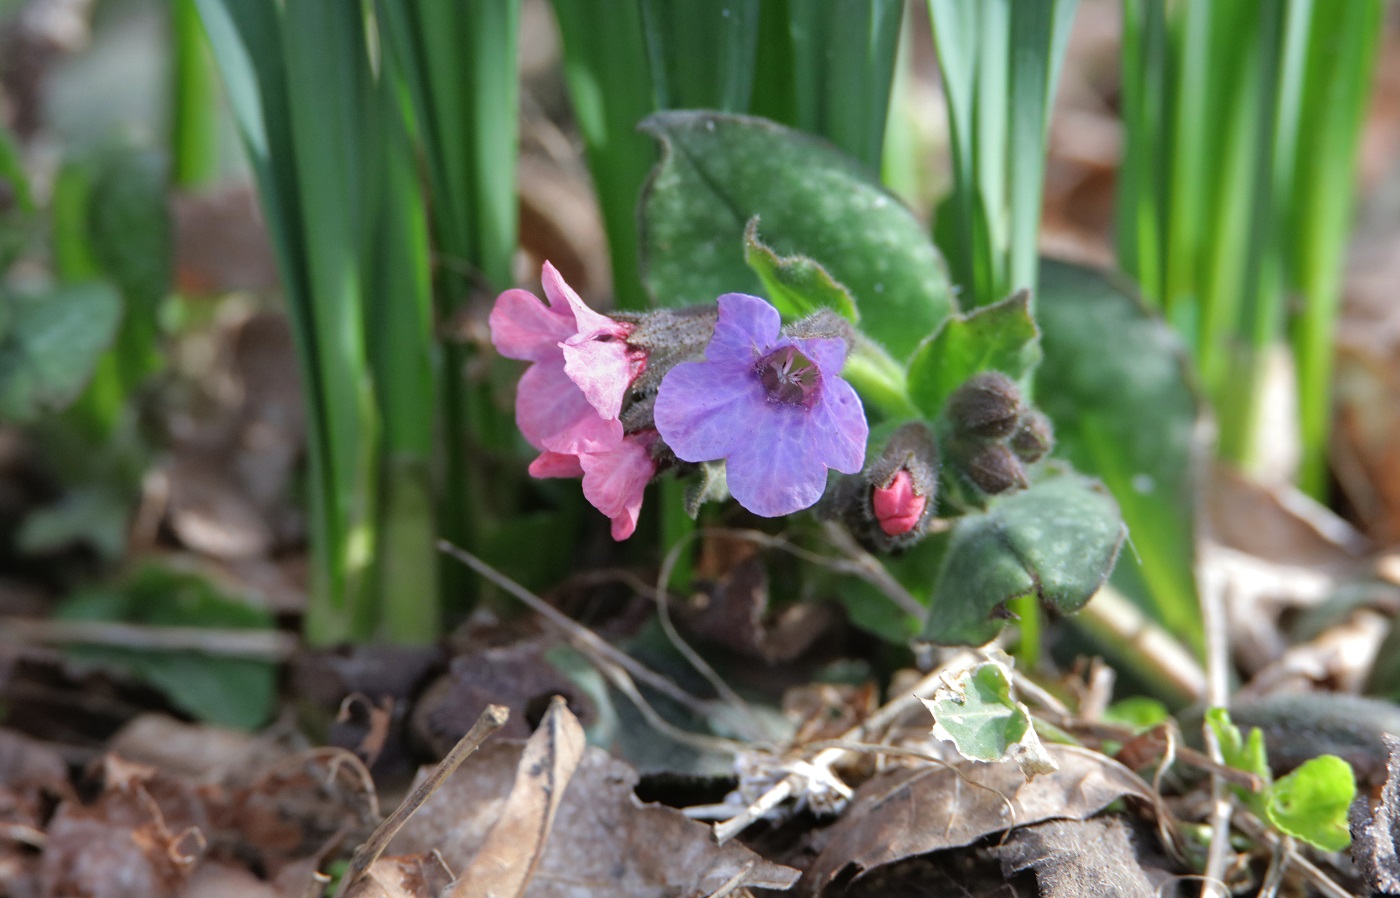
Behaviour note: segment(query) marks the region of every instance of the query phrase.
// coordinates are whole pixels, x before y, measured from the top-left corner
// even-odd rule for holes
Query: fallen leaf
[[[514,784],[497,820],[475,858],[453,885],[451,898],[471,898],[482,895],[504,898],[523,895],[545,851],[555,816],[570,781],[582,758],[585,742],[583,728],[568,708],[565,699],[555,695],[543,720],[526,745],[516,772]]]
[[[1045,750],[1060,769],[1027,781],[1017,764],[968,762],[940,766],[928,765],[894,768],[861,785],[845,815],[829,829],[829,841],[803,876],[798,888],[799,895],[814,896],[839,876],[845,882],[857,880],[875,868],[914,856],[971,844],[984,836],[1051,819],[1084,819],[1125,795],[1134,795],[1150,801],[1150,793],[1140,779],[1125,768],[1095,752],[1072,746],[1050,745]]]
[[[796,882],[798,871],[765,861],[737,842],[716,846],[708,826],[689,819],[673,808],[640,802],[634,792],[639,776],[633,768],[596,748],[588,748],[556,812],[552,836],[524,893],[525,898],[584,898],[604,894],[618,898],[668,898],[679,895],[708,896],[745,870],[738,887],[784,889]],[[392,853],[426,855],[437,849],[451,869],[464,869],[476,855],[503,809],[522,755],[522,744],[495,740],[470,757],[416,813],[390,845]]]
[[[1383,894],[1400,894],[1400,738],[1387,734],[1382,737],[1388,753],[1386,780],[1377,805],[1373,807],[1365,794],[1351,807],[1349,818],[1352,839],[1351,855],[1363,880],[1373,891]]]
[[[439,856],[434,853],[429,855],[411,855],[380,858],[371,865],[366,875],[347,893],[346,898],[435,898],[446,893],[452,882],[452,875]]]
[[[932,700],[920,699],[934,718],[933,737],[952,743],[960,755],[970,760],[987,762],[1014,760],[1021,768],[1027,779],[1054,771],[1055,765],[1041,744],[1026,706],[1014,698],[1008,665],[998,660],[992,660],[959,672],[939,686]]]
[[[1084,820],[1056,820],[1018,830],[1003,844],[990,850],[1001,862],[1003,870],[1008,876],[1032,869],[1037,876],[1041,898],[1153,898],[1159,893],[1139,861],[1131,830],[1121,817],[1108,816]]]
[[[444,756],[471,727],[487,704],[502,704],[511,710],[510,720],[499,735],[504,738],[525,739],[530,733],[530,722],[551,695],[564,695],[586,727],[596,716],[592,703],[585,694],[546,659],[544,645],[527,640],[508,646],[481,649],[453,657],[447,673],[430,684],[414,705],[409,724],[412,735],[438,757]]]

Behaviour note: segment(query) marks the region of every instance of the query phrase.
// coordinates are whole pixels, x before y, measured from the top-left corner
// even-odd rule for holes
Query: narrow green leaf
[[[1029,291],[1022,290],[1000,302],[977,309],[970,313],[951,315],[936,333],[919,346],[909,363],[909,389],[911,397],[926,418],[936,417],[953,391],[972,376],[987,370],[999,370],[1019,381],[1032,372],[1041,359],[1040,332],[1030,313]]]
[[[760,0],[727,0],[722,3],[667,0],[638,0],[646,43],[655,109],[712,109],[733,112],[747,112],[752,91],[760,11]]]
[[[953,531],[938,576],[922,638],[941,645],[983,645],[999,634],[1005,622],[1006,602],[1025,596],[1034,596],[1046,607],[1067,615],[1081,609],[1111,573],[1126,534],[1116,503],[1099,483],[1077,475],[1065,474],[1035,483],[1028,489],[992,499],[987,511],[960,517]]]
[[[786,319],[802,318],[824,308],[830,308],[855,324],[859,321],[856,307],[847,289],[835,281],[819,263],[804,256],[780,256],[760,240],[757,229],[758,220],[757,215],[749,221],[744,233],[745,262],[759,277],[767,297]]]
[[[171,87],[171,134],[172,182],[181,187],[195,187],[209,183],[218,173],[220,158],[220,105],[218,99],[217,76],[194,0],[173,0],[171,12],[173,53]]]
[[[1323,755],[1305,762],[1291,773],[1274,783],[1268,794],[1267,811],[1269,821],[1280,830],[1325,851],[1342,851],[1350,845],[1351,838],[1348,820],[1348,811],[1356,795],[1356,782],[1351,766],[1336,755]]]
[[[644,128],[663,143],[663,159],[650,179],[641,210],[646,284],[658,303],[681,305],[708,302],[726,292],[759,290],[760,280],[745,264],[742,237],[748,221],[757,214],[775,253],[810,257],[848,289],[861,313],[864,331],[902,359],[948,315],[954,305],[939,255],[913,215],[847,158],[814,139],[758,118],[690,112],[667,112],[648,118]]]
[[[797,0],[788,4],[796,110],[795,128],[824,137],[862,163],[873,177],[879,170],[903,8],[900,0]]]
[[[640,11],[636,3],[616,0],[555,0],[554,7],[564,44],[565,74],[575,115],[584,140],[608,238],[617,304],[622,309],[642,309],[648,304],[638,273],[637,198],[657,154],[646,138],[636,132],[638,124],[654,109],[649,64]],[[739,246],[736,228],[734,246]]]

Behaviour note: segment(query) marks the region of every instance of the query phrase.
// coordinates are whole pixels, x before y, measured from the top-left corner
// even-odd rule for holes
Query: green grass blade
[[[377,177],[374,225],[363,255],[370,290],[367,297],[366,322],[369,358],[374,374],[378,413],[383,423],[384,444],[381,473],[381,518],[377,547],[377,593],[393,600],[381,603],[381,630],[392,642],[427,643],[439,635],[439,586],[431,476],[435,409],[433,310],[428,227],[413,147],[387,81],[380,83],[374,108],[383,134],[381,161],[367,177]]]
[[[1352,214],[1355,192],[1355,162],[1380,40],[1382,5],[1378,0],[1358,0],[1348,3],[1313,3],[1298,124],[1288,258],[1292,262],[1291,282],[1306,298],[1292,332],[1299,384],[1299,408],[1302,445],[1301,486],[1316,497],[1326,490],[1326,451],[1331,418],[1330,398],[1334,326],[1340,297],[1341,268]]]
[[[565,73],[577,122],[582,133],[609,243],[616,303],[622,309],[641,309],[649,305],[639,277],[636,207],[640,191],[657,154],[648,139],[636,131],[636,125],[652,111],[654,99],[640,8],[635,3],[615,0],[555,0],[554,6],[563,40]]]
[[[283,54],[298,193],[296,199],[304,217],[303,233],[313,339],[326,402],[326,445],[330,476],[329,513],[341,522],[340,542],[332,547],[331,561],[342,583],[331,607],[313,605],[308,609],[307,636],[315,642],[369,637],[378,623],[372,589],[372,566],[378,494],[375,450],[380,436],[364,334],[364,287],[360,256],[369,228],[364,179],[369,128],[366,118],[372,87],[361,7],[332,0],[301,0],[285,7]]]
[[[421,0],[379,0],[376,9],[388,66],[401,80],[411,108],[412,124],[424,157],[432,198],[429,210],[433,245],[437,260],[435,290],[443,317],[462,307],[475,289],[503,289],[511,284],[511,264],[517,241],[518,86],[516,77],[520,0]],[[456,374],[440,378],[438,395],[444,471],[438,504],[439,535],[459,545],[476,546],[485,510],[480,489],[474,489],[468,448],[474,441],[473,421],[489,417]],[[466,595],[467,581],[459,565],[443,564],[440,573],[446,595]],[[468,361],[461,346],[443,345],[442,371],[461,372]]]
[[[1049,3],[1020,3],[1012,7],[1010,29],[1010,100],[1008,183],[1010,206],[1010,250],[1008,292],[1030,288],[1033,313],[1039,264],[1038,239],[1042,204],[1048,119],[1071,26],[1078,0],[1057,0]]]
[[[194,0],[173,0],[171,14],[173,52],[171,149],[172,163],[171,180],[180,187],[194,187],[210,183],[217,175],[219,163],[219,109],[216,74]]]
[[[748,111],[752,91],[759,29],[760,0],[729,0],[720,4],[707,0],[638,0],[656,109],[713,109],[740,113]]]
[[[1164,271],[1166,248],[1162,224],[1166,219],[1164,133],[1166,127],[1167,31],[1163,4],[1154,0],[1123,0],[1121,113],[1124,125],[1124,150],[1119,168],[1117,193],[1115,199],[1115,241],[1119,266],[1137,280],[1147,301],[1160,307],[1165,295]]]
[[[801,0],[788,4],[796,101],[795,127],[826,138],[866,165],[871,172],[879,171],[903,6],[896,0]]]

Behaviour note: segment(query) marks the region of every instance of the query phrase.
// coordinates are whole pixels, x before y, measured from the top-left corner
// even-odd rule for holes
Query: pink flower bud
[[[918,526],[927,504],[927,497],[915,493],[912,475],[902,467],[885,487],[875,486],[872,491],[871,504],[877,523],[884,534],[891,537],[906,534]]]

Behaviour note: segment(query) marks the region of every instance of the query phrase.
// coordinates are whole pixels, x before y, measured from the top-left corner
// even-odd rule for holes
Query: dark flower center
[[[816,363],[790,345],[773,351],[758,361],[755,370],[770,400],[787,404],[809,408],[815,403],[819,393],[822,380],[821,372]]]

